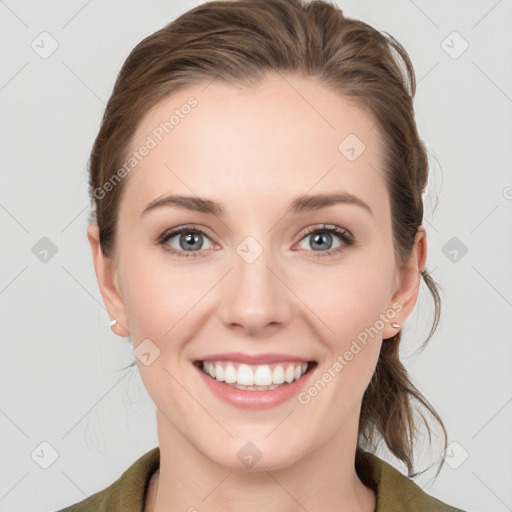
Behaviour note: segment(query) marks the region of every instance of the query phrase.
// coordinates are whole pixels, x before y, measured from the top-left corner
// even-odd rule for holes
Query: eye
[[[313,257],[321,257],[330,255],[341,252],[354,243],[353,237],[347,230],[331,225],[322,225],[321,227],[311,228],[304,234],[301,242],[309,240],[308,244],[313,252]],[[338,241],[337,245],[333,246],[333,242],[336,243],[336,238]]]
[[[214,247],[206,232],[198,226],[186,226],[178,228],[174,228],[165,232],[159,237],[158,242],[165,250],[174,254],[180,257],[195,257],[204,256],[203,251]],[[311,248],[305,250],[311,250],[314,257],[320,257],[329,256],[333,254],[340,253],[354,243],[354,239],[350,232],[337,226],[331,225],[322,225],[319,227],[309,228],[302,236],[300,244],[310,239],[308,244]]]
[[[164,249],[181,257],[196,257],[201,255],[200,252],[205,249],[209,249],[213,248],[213,244],[208,237],[205,231],[198,227],[186,226],[187,227],[175,228],[167,231],[158,239],[158,243],[162,245]]]

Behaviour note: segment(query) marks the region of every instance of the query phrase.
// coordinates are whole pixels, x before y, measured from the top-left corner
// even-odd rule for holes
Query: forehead
[[[130,196],[129,205],[141,211],[148,202],[163,194],[173,192],[221,200],[244,197],[245,206],[254,201],[255,205],[265,200],[282,204],[287,198],[308,192],[323,193],[335,190],[345,190],[365,198],[377,208],[386,206],[381,140],[374,119],[351,100],[329,89],[317,80],[288,76],[274,76],[264,80],[254,87],[244,88],[217,82],[187,87],[168,96],[149,111],[139,125],[128,152],[144,152],[130,173],[124,196]],[[140,151],[145,145],[149,150]]]

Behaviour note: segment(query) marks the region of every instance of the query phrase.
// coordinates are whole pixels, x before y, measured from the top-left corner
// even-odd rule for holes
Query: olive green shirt
[[[374,489],[377,497],[377,502],[375,512],[465,512],[448,505],[428,495],[415,483],[389,464],[372,454],[358,449],[356,460],[356,470],[361,480],[368,486]],[[78,503],[57,512],[143,512],[148,485],[152,474],[159,468],[160,460],[160,449],[156,447],[145,454],[133,463],[112,485]]]

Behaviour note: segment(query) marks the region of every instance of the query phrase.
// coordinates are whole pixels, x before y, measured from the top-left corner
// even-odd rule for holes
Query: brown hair
[[[416,87],[414,70],[406,51],[400,43],[387,33],[381,33],[362,21],[346,18],[338,7],[322,1],[284,0],[237,0],[208,2],[190,10],[139,43],[128,56],[118,76],[90,156],[90,186],[95,220],[98,224],[102,251],[108,257],[115,255],[116,226],[120,200],[126,179],[107,189],[106,185],[123,165],[131,139],[145,113],[165,97],[181,88],[217,79],[231,84],[252,86],[271,72],[285,72],[315,79],[348,98],[374,117],[384,144],[385,177],[390,196],[394,246],[397,261],[403,265],[410,256],[415,234],[423,219],[423,193],[428,179],[428,161],[425,147],[418,134],[413,111],[413,99]],[[400,332],[383,344],[376,369],[362,401],[359,430],[359,444],[374,447],[379,433],[393,455],[406,464],[410,476],[414,476],[413,449],[415,434],[414,405],[426,408],[442,428],[446,450],[447,434],[441,418],[413,384],[399,358]],[[440,314],[440,298],[437,285],[425,269],[421,275],[434,300],[435,314],[432,328],[421,348],[424,348],[437,326]],[[430,427],[425,417],[421,415],[430,439]]]

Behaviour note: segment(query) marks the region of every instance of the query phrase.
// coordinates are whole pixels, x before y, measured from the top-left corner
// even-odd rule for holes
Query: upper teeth
[[[290,383],[302,377],[307,369],[308,363],[283,363],[268,365],[252,365],[222,362],[223,361],[213,361],[209,362],[203,361],[203,370],[218,381],[222,382],[231,383],[247,386],[269,386],[273,384],[282,384],[285,382]]]

